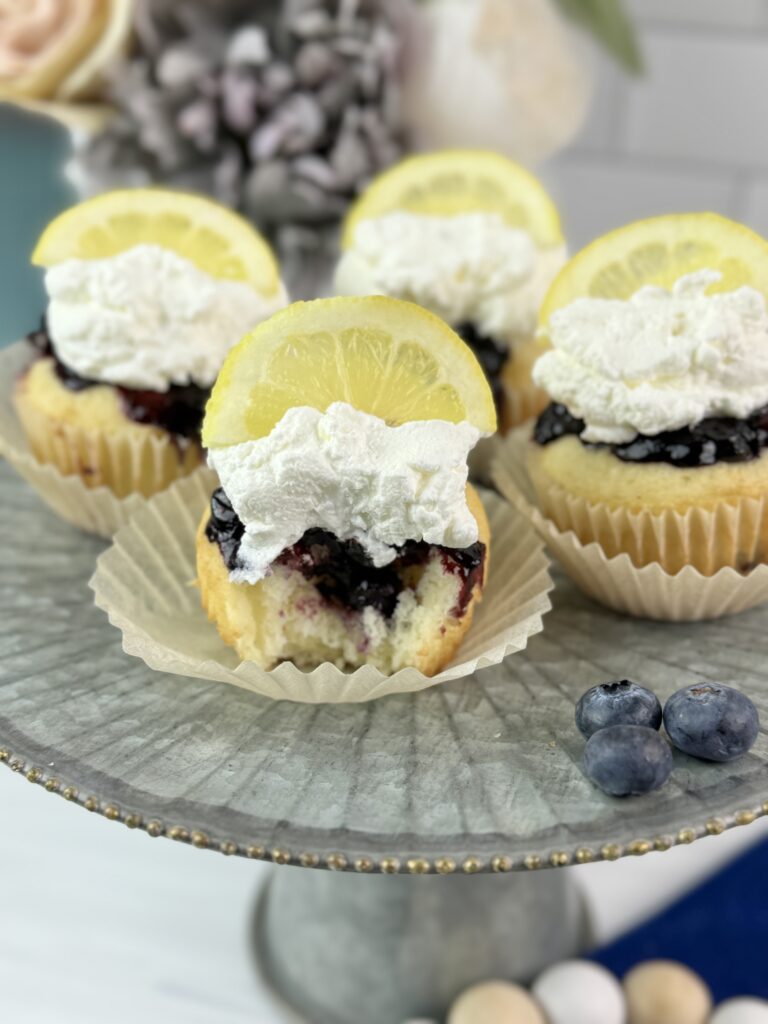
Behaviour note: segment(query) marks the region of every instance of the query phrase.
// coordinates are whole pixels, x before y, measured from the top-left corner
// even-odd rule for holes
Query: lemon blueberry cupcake
[[[444,151],[409,158],[375,179],[349,213],[342,236],[343,253],[335,273],[335,292],[350,295],[382,294],[418,302],[447,321],[473,350],[484,369],[493,391],[503,432],[540,411],[547,399],[531,382],[531,366],[543,349],[535,334],[539,304],[565,259],[565,251],[557,210],[539,182],[530,173],[503,156],[488,151]]]
[[[598,540],[609,557],[626,551],[637,566],[657,561],[671,574],[690,564],[708,576],[727,565],[742,571],[768,559],[768,310],[768,243],[745,227],[712,213],[657,217],[620,229],[594,242],[572,260],[553,285],[542,310],[542,327],[552,347],[535,365],[533,377],[553,400],[537,421],[528,453],[528,468],[542,511],[562,530],[574,530],[583,543]]]
[[[259,234],[236,214],[204,198],[160,190],[132,190],[109,193],[78,205],[56,218],[41,236],[32,261],[46,268],[47,310],[40,330],[29,336],[38,354],[16,384],[15,404],[35,457],[55,465],[64,474],[78,474],[89,488],[106,484],[119,498],[134,492],[150,495],[201,464],[200,430],[206,400],[228,349],[245,333],[288,302],[273,254]]]
[[[294,304],[253,331],[227,356],[206,412],[202,437],[220,481],[197,532],[197,573],[203,606],[223,638],[241,657],[268,669],[287,659],[306,671],[328,661],[348,671],[369,663],[387,674],[410,665],[431,676],[451,660],[470,624],[487,574],[490,536],[482,503],[467,482],[467,456],[476,441],[496,428],[493,398],[482,370],[467,346],[438,318],[410,303],[384,298],[337,298]]]

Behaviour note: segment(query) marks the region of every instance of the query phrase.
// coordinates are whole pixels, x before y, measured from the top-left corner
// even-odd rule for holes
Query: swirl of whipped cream
[[[764,295],[748,285],[729,291],[707,294],[707,288],[721,279],[720,271],[704,269],[680,277],[670,291],[652,285],[640,289],[628,300],[581,298],[554,313],[545,329],[553,347],[534,364],[533,380],[584,422],[583,440],[591,442],[626,443],[639,434],[650,435],[694,425],[707,417],[722,416],[744,418],[768,402],[768,314]]]
[[[244,282],[215,279],[178,254],[160,246],[142,244],[102,260],[69,259],[48,269],[44,279],[49,298],[47,321],[53,347],[61,362],[85,378],[132,388],[166,392],[170,385],[194,383],[205,389],[213,385],[229,348],[251,329],[288,303],[287,295],[282,284],[275,294],[265,298]]]
[[[530,336],[535,328],[538,310],[546,290],[566,257],[563,246],[539,251],[528,232],[510,227],[499,215],[478,212],[446,217],[420,215],[407,212],[395,212],[360,222],[356,229],[352,247],[343,254],[334,276],[337,294],[359,295],[380,294],[418,302],[452,325],[471,321],[480,332],[505,345]]]
[[[463,549],[478,540],[477,524],[466,502],[467,455],[480,436],[476,428],[466,422],[456,424],[439,420],[415,421],[392,427],[377,417],[360,411],[345,402],[332,403],[324,413],[309,407],[291,407],[267,437],[209,451],[208,459],[245,528],[238,555],[243,565],[229,575],[234,582],[256,583],[268,573],[271,563],[310,528],[318,527],[331,531],[339,540],[357,540],[378,567],[395,559],[398,546],[411,539]]]

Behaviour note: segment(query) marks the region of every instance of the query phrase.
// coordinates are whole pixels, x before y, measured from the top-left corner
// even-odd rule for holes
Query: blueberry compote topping
[[[316,528],[306,531],[301,540],[281,553],[275,563],[299,572],[311,582],[329,603],[353,611],[361,611],[369,605],[388,618],[394,614],[399,594],[408,584],[409,571],[424,566],[438,552],[445,571],[460,577],[460,590],[453,614],[460,617],[465,611],[475,585],[482,576],[485,557],[485,544],[477,542],[464,549],[449,548],[422,542],[409,541],[398,549],[399,553],[395,560],[383,567],[375,567],[361,545],[354,540],[340,541],[332,532]],[[227,568],[231,571],[239,567],[238,554],[244,528],[223,489],[219,488],[212,495],[210,517],[206,526],[206,538],[218,545]]]
[[[227,496],[222,488],[218,488],[212,493],[210,508],[210,515],[206,527],[206,537],[210,542],[218,544],[222,557],[229,572],[238,567],[238,554],[241,541],[244,531],[244,526],[234,510]]]
[[[171,385],[166,392],[132,389],[120,386],[114,386],[120,397],[124,414],[135,422],[161,427],[171,434],[192,439],[199,439],[204,410],[210,391],[194,385]],[[59,360],[52,346],[44,318],[41,327],[27,336],[28,340],[42,355],[53,359],[56,373],[63,385],[72,391],[78,392],[102,383],[98,381],[82,377]]]
[[[664,462],[680,467],[694,467],[711,465],[717,462],[742,462],[757,458],[768,443],[768,406],[764,406],[746,419],[726,417],[710,417],[693,426],[663,432],[653,436],[639,435],[630,442],[619,444],[592,444],[582,441],[587,447],[606,448],[625,462]],[[533,436],[537,443],[545,445],[566,435],[580,435],[585,427],[584,421],[575,417],[561,403],[551,403],[538,418]]]
[[[471,348],[482,368],[491,388],[497,413],[501,413],[504,395],[500,377],[503,366],[511,354],[500,347],[491,337],[479,333],[474,325],[468,321],[458,325],[455,329],[464,342]]]

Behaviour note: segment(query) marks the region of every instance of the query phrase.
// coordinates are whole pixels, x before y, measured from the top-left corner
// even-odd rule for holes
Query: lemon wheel
[[[342,244],[345,249],[351,247],[357,225],[364,220],[373,219],[399,210],[429,216],[449,216],[472,212],[498,213],[511,226],[526,230],[540,247],[562,245],[563,238],[557,209],[540,182],[520,165],[497,153],[471,150],[447,150],[407,158],[376,178],[349,211],[343,228]]]
[[[541,307],[540,322],[546,324],[553,312],[582,297],[627,299],[644,285],[655,285],[669,289],[681,276],[704,268],[721,271],[722,279],[710,287],[710,291],[728,291],[748,284],[768,296],[768,242],[745,226],[712,212],[660,216],[633,223],[600,237],[574,256],[555,279]]]
[[[496,415],[491,391],[481,367],[470,349],[443,321],[413,303],[381,297],[323,299],[294,304],[263,323],[233,348],[225,361],[208,403],[203,428],[203,443],[207,448],[228,446],[268,435],[290,407],[307,406],[324,411],[335,401],[344,401],[393,425],[415,420],[440,419],[452,422],[469,421],[485,434],[495,431]]]
[[[172,250],[215,278],[248,283],[264,296],[274,295],[279,286],[279,271],[276,259],[268,243],[246,220],[228,209],[204,197],[163,189],[129,189],[109,192],[71,207],[53,220],[40,238],[32,256],[33,264],[47,267],[72,258],[91,260],[108,258],[140,244],[154,244]]]

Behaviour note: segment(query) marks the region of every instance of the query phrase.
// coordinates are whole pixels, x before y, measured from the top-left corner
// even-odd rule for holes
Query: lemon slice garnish
[[[290,407],[305,406],[324,411],[334,402],[344,402],[395,425],[410,421],[438,419],[456,423],[467,420],[485,434],[495,431],[496,415],[491,391],[482,369],[468,346],[440,319],[415,304],[385,297],[345,297],[295,303],[261,324],[229,352],[207,405],[203,429],[203,442],[206,447],[224,447],[267,436]]]
[[[690,213],[656,217],[632,223],[598,238],[569,260],[554,281],[540,310],[540,324],[545,325],[553,313],[581,297],[627,299],[643,286],[654,285],[670,289],[681,276],[703,269],[719,270],[722,279],[709,287],[710,292],[733,290],[743,285],[750,285],[768,296],[768,242],[747,227],[715,213]]]
[[[265,297],[275,294],[280,284],[278,264],[269,244],[246,220],[219,204],[203,197],[164,189],[130,189],[110,192],[85,201],[63,212],[48,225],[38,242],[32,256],[33,264],[49,267],[72,257],[87,260],[105,259],[141,244],[153,244],[172,250],[216,279],[246,282]]]
[[[473,212],[496,213],[512,227],[526,230],[541,248],[561,245],[563,240],[559,217],[556,207],[539,181],[520,165],[497,153],[478,150],[446,150],[407,158],[376,178],[351,208],[345,220],[342,237],[342,248],[351,248],[357,225],[362,221],[376,218],[392,212],[410,212],[427,216],[451,216]]]

